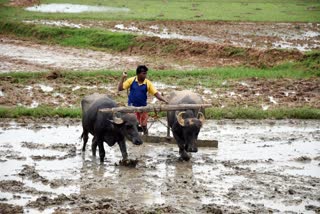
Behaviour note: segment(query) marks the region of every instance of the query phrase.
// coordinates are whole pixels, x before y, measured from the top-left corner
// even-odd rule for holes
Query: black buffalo
[[[138,132],[138,122],[136,117],[134,114],[120,113],[116,116],[115,114],[111,113],[105,113],[98,110],[100,109],[117,107],[117,104],[110,98],[106,95],[98,94],[92,94],[94,95],[89,95],[83,98],[81,102],[82,110],[82,120],[83,132],[81,136],[83,139],[83,146],[82,150],[85,151],[86,144],[88,140],[88,135],[89,133],[93,135],[92,146],[92,153],[95,157],[97,145],[99,147],[99,151],[100,161],[104,162],[105,152],[103,143],[106,142],[109,146],[113,146],[116,143],[118,143],[122,154],[123,160],[126,160],[128,157],[125,140],[126,138],[136,145],[139,145],[143,143]]]
[[[179,152],[182,159],[188,161],[190,157],[187,152],[197,152],[198,150],[196,143],[200,130],[204,121],[204,110],[195,109],[197,110],[175,111],[168,111],[167,116],[168,124],[172,131],[174,137],[177,143],[179,148]],[[184,104],[203,104],[202,98],[197,94],[190,91],[184,90],[186,91],[177,91],[170,94],[169,101],[169,105]]]

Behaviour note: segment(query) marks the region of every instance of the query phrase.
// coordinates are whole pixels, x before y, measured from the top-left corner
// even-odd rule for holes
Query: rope
[[[158,121],[159,122],[167,128],[171,130],[169,131],[172,131],[171,128],[161,121],[159,115],[158,117],[158,113],[154,107],[154,111],[155,115],[150,117],[154,118],[153,119],[153,121],[150,121],[149,119],[149,121],[151,124],[148,129],[150,129],[153,125],[155,122],[156,121]],[[161,111],[161,107],[160,109],[159,113]]]

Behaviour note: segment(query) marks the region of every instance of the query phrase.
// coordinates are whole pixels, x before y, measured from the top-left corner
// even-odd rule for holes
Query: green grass
[[[320,119],[320,109],[306,107],[302,108],[281,108],[269,110],[265,111],[259,108],[241,108],[235,107],[233,108],[211,108],[206,110],[206,117],[210,119],[224,119],[222,118],[229,119]]]
[[[65,46],[71,46],[81,48],[88,48],[100,50],[101,49],[106,49],[118,51],[122,51],[128,49],[128,47],[134,44],[135,40],[134,41],[135,36],[131,34],[109,32],[95,29],[83,29],[61,28],[50,27],[25,24],[14,22],[0,22],[0,34],[6,34],[13,35],[19,37],[34,39],[45,43],[49,43],[59,44]]]
[[[307,70],[312,70],[319,71],[318,74],[319,78],[320,76],[320,51],[312,51],[310,52],[309,52],[305,55],[303,60],[299,63],[300,67],[303,67],[309,69]]]
[[[149,78],[153,80],[157,80],[162,79],[160,81],[168,84],[172,84],[173,82],[177,85],[183,86],[194,87],[200,83],[204,86],[209,87],[220,86],[222,82],[226,80],[243,79],[253,78],[266,79],[275,79],[288,78],[299,79],[316,77],[320,77],[320,70],[307,67],[302,61],[298,63],[288,63],[272,68],[261,69],[257,68],[239,67],[221,67],[206,69],[202,69],[187,71],[152,71],[148,73]]]
[[[43,106],[35,108],[18,107],[12,108],[8,108],[0,107],[0,118],[18,118],[24,116],[39,118],[42,117],[54,117],[56,116],[66,118],[64,117],[77,118],[81,117],[81,109],[77,108],[54,108]]]
[[[2,6],[0,6],[0,19],[18,20],[29,19],[79,19],[102,20],[214,20],[237,21],[251,21],[300,22],[319,22],[320,18],[319,10],[320,6],[319,0],[311,0],[307,1],[303,0],[254,0],[256,1],[246,0],[239,1],[237,0],[112,0],[106,1],[84,0],[70,0],[66,1],[60,0],[42,0],[41,3],[62,3],[85,4],[100,6],[123,7],[129,8],[130,12],[126,13],[122,12],[114,13],[107,12],[95,13],[61,14],[55,13],[46,13],[30,12],[26,11],[21,8],[11,8],[4,5],[9,0],[1,0]]]
[[[170,84],[174,83],[178,85],[192,87],[196,85],[200,82],[206,86],[213,86],[225,80],[239,79],[256,78],[273,79],[290,78],[299,79],[316,77],[320,77],[320,70],[315,69],[308,70],[308,67],[301,67],[304,63],[304,62],[296,64],[292,63],[279,66],[272,68],[263,69],[243,67],[221,67],[206,69],[201,69],[186,71],[178,71],[170,70],[162,71],[150,70],[148,73],[148,78],[154,81],[159,81]],[[111,82],[120,78],[121,73],[117,71],[66,71],[61,73],[63,81],[69,80],[86,81],[94,81]],[[17,82],[21,83],[34,80],[35,79],[45,79],[48,74],[47,72],[13,72],[11,73],[4,73],[0,74],[0,80],[11,76],[11,82]],[[128,72],[128,76],[134,76],[136,72],[132,70]]]
[[[310,108],[286,108],[263,111],[262,109],[254,108],[238,108],[212,108],[206,109],[206,119],[211,119],[271,119],[320,119],[320,109]],[[81,108],[54,108],[42,106],[35,108],[18,107],[12,108],[6,108],[0,107],[0,118],[17,118],[25,116],[30,117],[38,118],[45,117],[56,117],[56,116],[64,118],[66,117],[75,118],[81,118]],[[161,113],[160,116],[165,116],[165,113]]]
[[[148,78],[154,81],[160,81],[164,83],[170,84],[174,83],[175,85],[182,86],[194,87],[200,83],[204,86],[207,87],[221,86],[221,83],[226,80],[236,80],[252,78],[267,79],[279,79],[283,78],[304,79],[316,77],[320,77],[319,60],[320,56],[319,52],[311,52],[306,55],[305,59],[300,62],[283,64],[272,68],[258,69],[260,68],[236,67],[221,67],[206,69],[201,69],[186,71],[180,71],[170,70],[162,71],[150,70],[148,73]],[[88,82],[92,81],[98,83],[109,83],[119,80],[121,73],[117,71],[67,71],[61,72],[62,78],[59,80],[69,83],[75,80],[78,82]],[[35,80],[33,79],[45,79],[48,74],[47,72],[14,72],[10,73],[6,73],[0,74],[0,79],[4,79],[11,76],[11,82],[18,83],[22,83]],[[134,76],[136,72],[132,70],[128,72],[128,76]]]

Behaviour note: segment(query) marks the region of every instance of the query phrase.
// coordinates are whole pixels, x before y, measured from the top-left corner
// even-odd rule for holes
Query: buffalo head
[[[181,130],[180,130],[185,140],[185,150],[188,152],[197,152],[198,150],[196,143],[200,130],[205,120],[205,118],[202,112],[198,112],[197,116],[194,115],[193,111],[189,110],[185,111],[183,111],[176,114],[176,117],[177,121],[180,126]]]
[[[113,113],[113,118],[111,122],[117,126],[118,127],[119,127],[121,133],[129,140],[134,144],[137,145],[141,145],[143,142],[140,137],[138,130],[138,121],[135,115],[133,114],[122,114],[120,117],[114,114]]]

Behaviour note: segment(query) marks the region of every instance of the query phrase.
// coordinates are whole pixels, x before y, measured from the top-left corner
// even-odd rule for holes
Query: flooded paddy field
[[[135,168],[119,166],[121,155],[118,146],[110,147],[106,146],[106,161],[100,165],[98,158],[92,157],[89,143],[86,153],[82,153],[80,137],[82,130],[80,120],[72,120],[59,118],[34,120],[21,118],[17,120],[2,119],[0,130],[0,209],[13,213],[25,212],[34,213],[51,213],[78,212],[95,213],[101,211],[111,213],[140,213],[144,212],[165,213],[240,213],[248,212],[259,213],[318,213],[320,209],[320,122],[315,120],[233,120],[207,121],[200,133],[200,139],[215,139],[219,141],[219,148],[199,148],[199,152],[193,154],[190,162],[181,162],[178,158],[178,149],[176,145],[145,143],[139,147],[127,142],[129,158],[139,161]],[[150,129],[150,135],[165,136],[167,128],[156,121]]]

